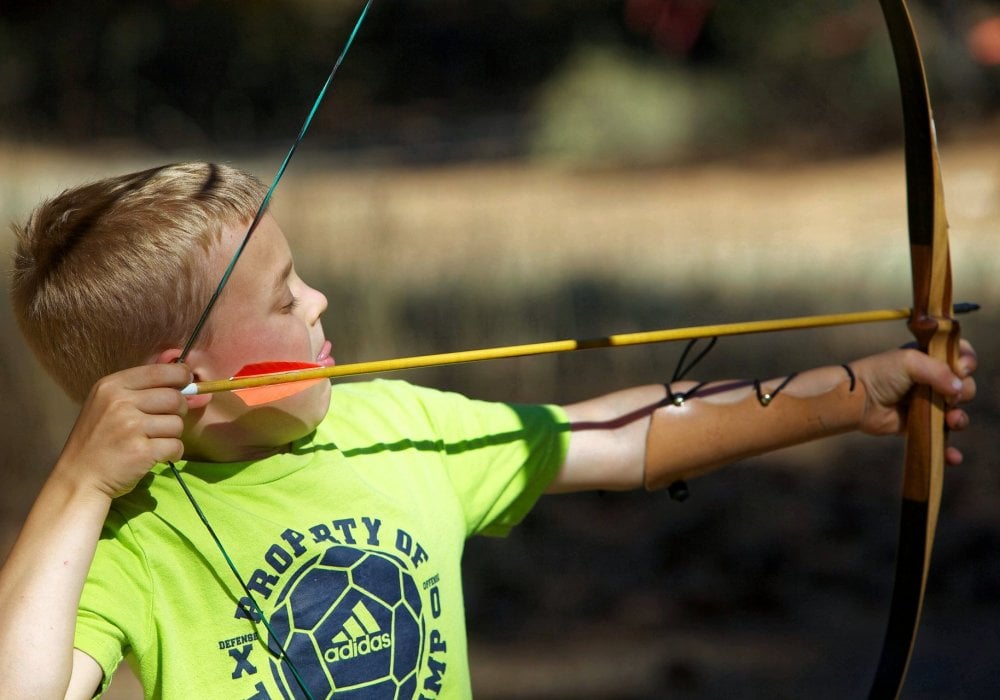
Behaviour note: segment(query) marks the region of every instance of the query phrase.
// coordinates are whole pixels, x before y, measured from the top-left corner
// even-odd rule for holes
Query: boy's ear
[[[170,348],[159,353],[155,359],[155,363],[169,364],[176,362],[183,352],[178,348]],[[211,401],[213,394],[199,394],[194,396],[187,396],[186,398],[189,410],[201,409]],[[191,369],[193,377],[192,381],[199,381],[200,377],[197,369],[195,363],[191,362],[193,352],[188,355],[188,359],[183,363]]]

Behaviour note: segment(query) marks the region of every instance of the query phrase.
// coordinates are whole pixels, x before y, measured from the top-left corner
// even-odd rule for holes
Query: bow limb
[[[905,0],[880,0],[893,48],[900,85],[904,123],[909,233],[913,287],[913,309],[909,326],[921,350],[938,359],[953,362],[957,355],[959,327],[951,318],[951,274],[947,224],[934,125],[925,73],[916,36]],[[885,639],[869,698],[898,698],[911,658],[924,598],[941,497],[947,435],[944,421],[945,399],[925,386],[915,388],[908,410],[899,544],[891,606]]]

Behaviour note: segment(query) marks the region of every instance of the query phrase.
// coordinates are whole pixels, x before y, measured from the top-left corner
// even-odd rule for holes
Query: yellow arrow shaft
[[[231,379],[198,382],[185,390],[186,394],[200,394],[234,390],[290,382],[351,376],[472,362],[559,353],[596,348],[619,347],[704,338],[889,321],[909,318],[911,309],[901,308],[713,325],[629,333],[579,340],[571,339],[389,359]]]

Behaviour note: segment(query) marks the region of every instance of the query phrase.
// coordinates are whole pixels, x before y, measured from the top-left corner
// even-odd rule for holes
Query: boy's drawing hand
[[[151,364],[125,370],[102,378],[93,388],[67,441],[57,465],[69,470],[66,474],[74,481],[112,498],[128,493],[156,463],[182,458],[184,448],[181,438],[188,405],[178,390],[192,380],[192,373],[182,364]]]
[[[978,365],[974,349],[967,341],[961,341],[957,365],[954,371],[945,364],[913,349],[894,350],[851,363],[858,380],[866,388],[866,403],[860,430],[871,435],[886,435],[900,433],[905,429],[907,397],[914,384],[929,385],[946,399],[948,407],[945,416],[947,427],[953,430],[963,430],[969,425],[969,416],[957,405],[973,399],[977,390],[972,376]],[[946,456],[949,465],[962,463],[962,455],[957,449],[949,447]]]

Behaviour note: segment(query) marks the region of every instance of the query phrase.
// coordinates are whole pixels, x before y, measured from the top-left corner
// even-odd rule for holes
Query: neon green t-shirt
[[[291,668],[267,650],[284,644],[312,697],[401,698],[463,698],[471,696],[460,567],[464,539],[475,534],[504,534],[527,513],[562,464],[570,438],[566,417],[558,408],[481,402],[396,381],[377,381],[334,386],[329,414],[313,434],[294,444],[291,451],[252,463],[178,463],[185,480],[271,624],[271,632],[258,622],[248,599],[168,468],[157,467],[129,494],[113,502],[81,600],[75,646],[99,661],[107,680],[124,656],[136,671],[149,698],[303,698]]]

